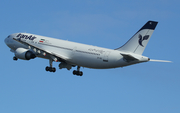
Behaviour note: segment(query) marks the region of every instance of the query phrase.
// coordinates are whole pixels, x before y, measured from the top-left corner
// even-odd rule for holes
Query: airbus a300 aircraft
[[[158,60],[152,60],[145,56],[141,56],[158,22],[152,21],[148,21],[138,32],[133,35],[131,39],[121,47],[118,48],[113,50],[94,46],[77,43],[63,40],[46,37],[33,34],[25,33],[17,33],[9,35],[5,40],[6,45],[8,46],[15,55],[13,58],[15,60],[20,59],[24,60],[28,60],[33,59],[37,57],[48,59],[49,59],[49,62],[50,66],[45,67],[46,71],[55,72],[56,70],[57,69],[52,66],[53,61],[58,62],[60,62],[59,67],[59,69],[65,68],[69,70],[73,67],[77,66],[77,70],[74,70],[73,73],[75,75],[82,76],[84,72],[80,71],[80,67],[84,67],[96,69],[104,69],[121,67],[128,66],[134,64],[151,61],[168,62],[170,61]]]

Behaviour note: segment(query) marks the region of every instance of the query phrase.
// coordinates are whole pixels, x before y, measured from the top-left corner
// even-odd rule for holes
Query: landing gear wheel
[[[73,75],[76,75],[76,70],[74,70],[73,73]]]
[[[47,71],[49,71],[49,67],[48,66],[44,69]]]
[[[52,72],[56,72],[56,68],[52,68]]]
[[[83,72],[81,70],[79,74],[81,77],[83,74]]]
[[[17,57],[13,57],[13,60],[17,61],[19,59]]]

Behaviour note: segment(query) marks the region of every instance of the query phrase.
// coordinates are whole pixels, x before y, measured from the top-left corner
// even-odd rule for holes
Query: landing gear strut
[[[77,72],[75,69],[73,72],[74,75],[81,76],[84,74],[82,73],[84,72],[80,71],[80,66],[77,66]]]
[[[53,65],[52,64],[53,60],[51,59],[49,59],[49,61],[50,67],[47,66],[45,69],[47,71],[52,72],[56,72],[56,68],[51,66]]]

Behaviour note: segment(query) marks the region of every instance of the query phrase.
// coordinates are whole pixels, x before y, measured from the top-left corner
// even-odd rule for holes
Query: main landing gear
[[[56,72],[56,68],[51,66],[53,65],[52,64],[53,60],[51,59],[49,59],[49,61],[50,67],[47,66],[45,69],[47,71],[52,72]]]
[[[56,72],[56,68],[54,67],[52,67],[53,60],[51,59],[49,59],[50,68],[48,65],[45,69],[47,71],[52,72]],[[84,72],[80,71],[80,66],[77,66],[77,70],[74,70],[73,73],[74,75],[81,76],[84,74],[82,73]]]
[[[74,75],[81,76],[84,74],[82,73],[84,72],[80,71],[80,66],[77,66],[77,72],[75,69],[73,72]]]

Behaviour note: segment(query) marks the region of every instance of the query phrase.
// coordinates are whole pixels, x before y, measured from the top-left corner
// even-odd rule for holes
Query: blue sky
[[[1,16],[0,20],[1,52],[0,96],[0,113],[49,113],[125,113],[180,113],[180,61],[179,57],[180,53],[180,49],[179,44],[180,40],[179,36],[180,22],[180,9],[178,0],[127,0],[75,0],[68,0],[64,1],[54,0],[15,0],[8,0],[4,1],[0,1],[0,12]],[[152,62],[144,63],[122,68],[99,70],[84,68],[80,69],[85,73],[82,77],[72,75],[72,72],[75,68],[70,71],[64,70],[57,70],[56,73],[50,73],[45,71],[45,67],[49,65],[49,61],[44,59],[37,58],[29,61],[18,60],[17,62],[12,60],[14,54],[9,51],[10,49],[5,45],[4,40],[9,34],[20,32],[26,32],[46,36],[72,41],[113,49],[117,48],[124,44],[131,36],[145,24],[149,20],[159,21],[158,25],[143,55],[147,56],[153,59],[171,60],[174,63],[160,63]],[[54,63],[54,67],[58,68],[58,63]]]

